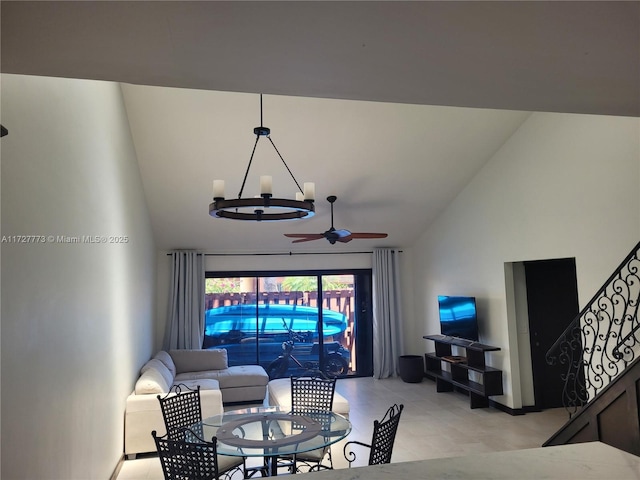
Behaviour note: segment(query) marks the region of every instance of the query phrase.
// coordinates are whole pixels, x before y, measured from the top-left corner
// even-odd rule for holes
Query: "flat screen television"
[[[456,337],[473,341],[478,341],[478,326],[475,297],[457,296],[438,296],[439,312],[441,331],[441,335]]]

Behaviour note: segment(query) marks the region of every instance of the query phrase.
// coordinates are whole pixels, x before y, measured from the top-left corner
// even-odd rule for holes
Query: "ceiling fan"
[[[287,237],[298,238],[291,243],[297,243],[310,241],[325,238],[333,245],[337,242],[346,243],[354,239],[364,239],[385,238],[389,235],[386,233],[355,233],[345,229],[338,230],[334,228],[333,205],[337,198],[338,197],[332,195],[327,198],[331,205],[331,228],[323,233],[299,233],[283,234]]]

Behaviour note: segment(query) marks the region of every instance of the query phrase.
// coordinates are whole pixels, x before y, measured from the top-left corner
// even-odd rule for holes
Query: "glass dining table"
[[[270,476],[277,476],[277,457],[288,456],[326,447],[343,439],[350,433],[352,427],[350,421],[342,415],[329,411],[296,411],[270,406],[268,407],[254,407],[224,412],[223,414],[206,418],[192,428],[202,434],[205,440],[217,436],[217,452],[221,455],[264,458],[264,468]]]

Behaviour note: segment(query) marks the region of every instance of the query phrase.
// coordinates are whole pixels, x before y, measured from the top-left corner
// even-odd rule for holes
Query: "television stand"
[[[427,335],[422,337],[435,342],[435,352],[425,353],[426,372],[428,376],[435,378],[437,392],[445,392],[452,391],[456,388],[468,392],[470,400],[470,408],[481,408],[490,406],[488,396],[503,395],[502,371],[485,365],[485,352],[499,351],[500,348],[460,338],[442,335]],[[465,356],[452,356],[452,346],[460,347],[465,349]],[[470,372],[474,372],[481,377],[481,383],[470,379]],[[449,370],[443,369],[443,361],[449,365]]]

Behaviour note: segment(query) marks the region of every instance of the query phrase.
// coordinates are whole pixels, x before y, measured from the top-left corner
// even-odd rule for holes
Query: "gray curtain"
[[[375,248],[373,252],[373,269],[372,273],[373,287],[373,363],[374,377],[379,379],[398,375],[399,357],[403,351],[402,328],[401,296],[400,287],[400,252],[394,249],[384,248]]]
[[[201,349],[204,337],[205,307],[205,274],[204,255],[193,251],[175,251],[171,253],[172,269],[171,273],[169,307],[164,342],[164,349]]]

